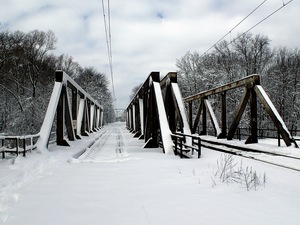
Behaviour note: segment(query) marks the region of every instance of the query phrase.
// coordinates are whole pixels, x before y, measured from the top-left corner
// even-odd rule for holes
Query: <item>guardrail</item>
[[[19,155],[21,153],[23,153],[23,156],[26,156],[26,152],[30,151],[30,152],[36,148],[36,144],[38,137],[39,139],[39,134],[33,134],[35,135],[15,136],[0,136],[0,151],[2,154],[2,159],[6,158],[5,157],[5,154],[8,153]]]
[[[201,154],[201,139],[200,137],[196,135],[192,135],[181,133],[174,133],[170,135],[172,136],[172,138],[174,141],[175,146],[173,147],[175,148],[174,151],[176,155],[179,153],[181,158],[185,157],[185,153],[192,151],[192,156],[195,150],[196,151],[198,152],[198,158],[200,158]],[[192,139],[191,144],[192,145],[187,144],[186,140],[187,138],[188,137]]]

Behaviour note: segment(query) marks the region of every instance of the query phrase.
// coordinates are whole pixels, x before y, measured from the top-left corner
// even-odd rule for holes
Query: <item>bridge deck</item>
[[[272,224],[293,224],[300,220],[299,210],[300,206],[300,173],[247,159],[243,159],[243,166],[252,168],[261,174],[266,173],[267,179],[265,187],[259,187],[257,191],[247,192],[243,184],[233,183],[223,184],[213,175],[217,168],[217,161],[220,160],[221,153],[203,148],[203,154],[201,159],[181,159],[175,156],[162,154],[162,150],[158,148],[142,148],[144,141],[133,138],[122,123],[116,123],[105,127],[96,134],[92,134],[91,138],[96,139],[94,147],[90,145],[93,139],[85,138],[77,142],[72,142],[72,147],[50,147],[51,152],[43,154],[30,153],[26,158],[21,156],[0,161],[0,223],[6,225],[27,223],[33,225],[42,224],[46,225],[59,224],[137,224],[141,225],[156,224],[174,225],[178,224],[231,224],[260,224],[262,220]],[[234,156],[240,166],[240,157]],[[90,146],[85,152],[82,151],[85,146]]]

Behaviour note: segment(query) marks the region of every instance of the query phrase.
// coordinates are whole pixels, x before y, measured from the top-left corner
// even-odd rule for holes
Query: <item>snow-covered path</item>
[[[29,154],[26,159],[22,157],[0,162],[0,169],[0,224],[15,225],[21,224],[38,225],[51,225],[56,224],[69,225],[89,225],[93,224],[116,225],[183,225],[214,225],[266,224],[278,225],[283,224],[300,225],[300,173],[280,168],[255,161],[243,159],[243,166],[251,166],[259,173],[266,173],[267,179],[265,187],[261,186],[254,190],[248,191],[241,184],[233,183],[220,183],[214,175],[221,153],[203,149],[202,159],[181,159],[175,156],[164,155],[161,149],[143,149],[143,141],[132,138],[132,134],[128,133],[123,123],[116,123],[105,127],[94,137],[99,137],[94,146],[90,148],[78,158],[74,158],[84,147],[89,145],[88,141],[77,142],[70,148],[54,148],[47,154],[40,155],[35,153]],[[235,161],[240,165],[241,158],[234,156]]]

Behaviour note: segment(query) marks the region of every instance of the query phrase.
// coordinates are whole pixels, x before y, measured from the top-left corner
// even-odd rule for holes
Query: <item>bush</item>
[[[212,179],[214,187],[216,184],[216,179],[220,180],[220,182],[225,183],[239,183],[242,187],[246,187],[247,191],[254,189],[256,191],[259,186],[263,186],[265,187],[266,180],[267,180],[266,174],[265,172],[262,176],[252,169],[252,167],[248,167],[248,166],[244,169],[242,160],[241,159],[239,166],[238,163],[234,161],[234,159],[233,155],[227,154],[221,154],[220,158],[217,162],[217,170],[213,175]]]

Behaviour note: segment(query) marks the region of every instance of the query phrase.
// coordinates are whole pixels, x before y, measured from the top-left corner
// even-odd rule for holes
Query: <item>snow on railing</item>
[[[30,152],[36,148],[36,144],[38,137],[39,139],[39,134],[33,134],[33,135],[13,136],[0,136],[0,142],[1,146],[0,147],[0,151],[2,154],[2,158],[5,158],[5,153],[7,153],[19,155],[19,153],[23,153],[23,156],[26,156],[26,152],[29,151],[31,151]]]

